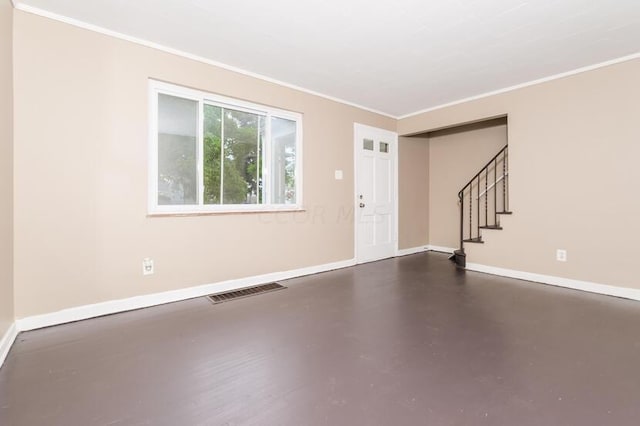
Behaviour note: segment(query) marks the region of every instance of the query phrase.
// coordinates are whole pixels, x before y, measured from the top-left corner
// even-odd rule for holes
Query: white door
[[[397,233],[396,172],[397,150],[397,134],[386,130],[371,127],[355,123],[354,128],[355,139],[356,181],[355,185],[356,193],[355,207],[356,233],[356,262],[361,263],[382,259],[394,256],[397,248]]]

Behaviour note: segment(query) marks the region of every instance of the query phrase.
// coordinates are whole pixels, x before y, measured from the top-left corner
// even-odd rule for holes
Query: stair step
[[[494,213],[498,214],[510,215],[513,213],[510,211],[499,211]]]
[[[475,237],[477,238],[472,238],[463,240],[463,242],[474,243],[484,243],[481,237]]]
[[[485,226],[481,226],[478,228],[483,229],[487,229],[502,230],[503,228],[499,225],[489,225]]]

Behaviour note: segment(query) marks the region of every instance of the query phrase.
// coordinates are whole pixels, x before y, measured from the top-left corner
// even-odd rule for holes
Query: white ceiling
[[[209,59],[397,117],[425,109],[640,52],[640,0],[267,0],[17,0],[17,8],[33,7]]]

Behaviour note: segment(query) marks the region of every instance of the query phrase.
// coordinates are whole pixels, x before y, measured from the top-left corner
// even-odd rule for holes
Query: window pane
[[[369,150],[373,151],[374,149],[374,141],[369,139],[364,139],[363,142],[363,147],[365,150]]]
[[[284,113],[266,106],[255,105],[216,95],[154,81],[152,88],[157,97],[157,119],[150,122],[151,134],[157,135],[157,144],[151,153],[158,161],[149,169],[158,173],[151,178],[158,184],[151,185],[150,208],[154,212],[176,212],[262,210],[261,205],[270,211],[270,205],[277,206],[298,204],[303,195],[297,189],[300,182],[296,174],[301,165],[297,161],[298,136],[301,131],[301,115],[294,113]]]
[[[198,102],[159,93],[158,105],[158,205],[172,205],[197,204],[197,145],[198,113]]]
[[[384,142],[380,142],[380,152],[384,153],[388,153],[389,151],[389,144]]]
[[[257,204],[261,185],[261,156],[263,137],[263,127],[262,122],[265,117],[255,114],[227,109],[223,110],[224,119],[222,156],[223,160],[222,168],[223,172],[223,193],[222,204]]]
[[[273,117],[271,123],[271,133],[272,137],[271,150],[271,196],[273,204],[296,204],[296,184],[295,180],[296,162],[296,121]]]
[[[204,121],[203,132],[204,149],[203,158],[204,204],[220,204],[221,200],[221,165],[222,117],[222,108],[215,106],[205,104],[203,108],[204,112]]]

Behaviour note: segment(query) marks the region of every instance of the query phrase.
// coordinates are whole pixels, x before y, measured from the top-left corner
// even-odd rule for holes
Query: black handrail
[[[508,145],[505,145],[499,152],[490,159],[458,193],[460,205],[460,251],[464,253],[463,242],[482,242],[479,229],[484,228],[500,229],[498,215],[501,214],[508,214],[508,185],[507,181],[508,177]],[[468,240],[464,238],[465,193],[468,189],[469,207],[469,233]],[[502,181],[502,211],[498,212],[498,185],[500,178]],[[489,223],[489,198],[491,192],[493,195],[493,223]],[[484,225],[481,224],[481,199],[484,195]],[[476,232],[474,237],[473,229],[474,207],[477,211],[476,218]],[[493,166],[494,171],[493,176],[493,183],[489,187],[490,168]],[[497,173],[499,162],[502,162],[502,176],[498,178]],[[473,190],[473,186],[476,182],[476,202],[474,206],[473,199],[474,195]],[[484,177],[484,191],[482,195],[480,192],[480,187]]]
[[[506,145],[489,161],[488,161],[486,165],[463,187],[459,194],[463,192],[463,190],[473,182],[484,170],[484,169],[489,167],[491,163],[499,157],[503,152],[507,151],[508,145]]]

